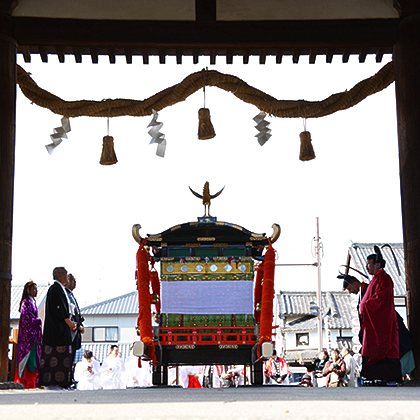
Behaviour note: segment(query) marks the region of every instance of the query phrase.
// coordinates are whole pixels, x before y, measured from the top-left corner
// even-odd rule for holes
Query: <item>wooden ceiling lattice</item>
[[[329,63],[338,55],[345,64],[353,54],[362,64],[368,55],[374,55],[377,62],[381,62],[384,54],[392,54],[393,47],[398,37],[398,19],[322,21],[299,21],[211,22],[187,21],[183,22],[125,21],[105,21],[32,18],[14,17],[13,22],[13,35],[18,44],[18,54],[22,54],[25,62],[30,63],[32,55],[40,55],[42,62],[48,62],[50,56],[57,56],[59,62],[64,63],[68,57],[73,56],[76,63],[80,63],[84,57],[90,57],[91,63],[98,63],[101,56],[107,56],[111,64],[115,63],[118,57],[123,56],[128,64],[132,63],[135,56],[142,57],[143,64],[149,64],[150,57],[157,56],[160,64],[165,64],[168,57],[175,57],[178,64],[182,64],[184,57],[191,57],[196,65],[201,55],[209,57],[211,66],[216,64],[216,57],[223,57],[227,64],[232,64],[236,57],[242,57],[243,64],[248,64],[251,57],[258,56],[260,64],[265,64],[269,57],[275,57],[276,64],[281,64],[284,57],[291,56],[294,63],[298,63],[302,56],[307,56],[312,64],[321,56]]]

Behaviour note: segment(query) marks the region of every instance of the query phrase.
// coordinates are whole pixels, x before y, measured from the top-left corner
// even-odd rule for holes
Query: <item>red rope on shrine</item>
[[[141,341],[145,343],[149,347],[150,351],[149,357],[153,361],[153,365],[156,365],[156,360],[155,349],[153,339],[153,334],[151,314],[151,305],[152,301],[150,291],[150,273],[148,264],[149,262],[149,256],[144,246],[145,244],[145,239],[140,245],[139,249],[136,256],[137,266],[136,276],[139,302],[139,316],[137,321],[138,329],[139,327]]]
[[[261,308],[260,331],[259,329],[260,337],[258,345],[258,357],[260,357],[261,347],[262,343],[272,341],[272,331],[273,309],[273,302],[275,290],[274,287],[275,259],[275,252],[270,240],[269,247],[265,255],[264,262],[264,268],[262,290]]]
[[[260,322],[261,314],[262,287],[263,276],[264,270],[264,262],[261,262],[258,266],[256,276],[254,290],[254,317],[257,324],[261,323]]]

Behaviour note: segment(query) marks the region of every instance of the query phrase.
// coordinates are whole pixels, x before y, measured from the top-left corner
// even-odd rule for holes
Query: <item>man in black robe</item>
[[[81,314],[80,308],[75,297],[73,292],[76,287],[76,279],[72,274],[68,274],[68,282],[65,288],[70,304],[70,312],[71,314],[70,319],[77,324],[77,330],[71,332],[73,352],[73,362],[74,360],[76,350],[81,349],[82,335],[84,332],[84,327],[83,325],[84,319]]]
[[[70,320],[70,307],[68,298],[64,288],[67,283],[67,270],[63,267],[56,267],[53,271],[54,282],[49,288],[46,299],[46,307],[43,336],[39,378],[39,386],[51,387],[68,388],[71,384],[71,365],[73,357],[72,352],[72,341],[71,332],[76,329],[77,324]]]

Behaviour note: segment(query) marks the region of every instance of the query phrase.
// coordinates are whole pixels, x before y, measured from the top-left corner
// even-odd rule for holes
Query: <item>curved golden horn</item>
[[[138,244],[141,244],[143,239],[140,235],[139,232],[140,228],[141,230],[141,225],[139,224],[134,224],[132,228],[132,235],[135,240]]]
[[[273,233],[270,238],[271,242],[274,243],[279,237],[281,232],[281,228],[279,224],[274,223],[272,226],[273,232]]]

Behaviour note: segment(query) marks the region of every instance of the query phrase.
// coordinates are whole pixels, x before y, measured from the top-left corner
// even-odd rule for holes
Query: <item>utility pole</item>
[[[318,351],[321,351],[323,347],[322,330],[322,305],[321,282],[321,261],[320,252],[321,246],[319,234],[319,219],[320,218],[316,217],[316,228],[315,247],[315,251],[317,271],[317,295],[318,317]]]
[[[313,301],[310,302],[310,307],[312,315],[317,315],[318,335],[318,351],[321,351],[323,348],[323,339],[322,316],[322,305],[321,282],[321,254],[322,243],[320,242],[319,231],[319,219],[317,216],[316,221],[316,237],[314,238],[315,242],[315,255],[316,259],[315,263],[305,264],[301,263],[295,264],[275,264],[275,266],[317,266],[317,302]]]

